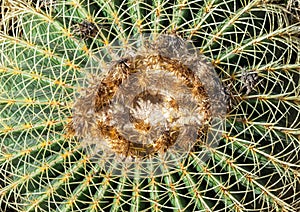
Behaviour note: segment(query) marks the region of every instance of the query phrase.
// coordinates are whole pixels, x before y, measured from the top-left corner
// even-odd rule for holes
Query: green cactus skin
[[[2,211],[300,211],[300,92],[299,23],[291,23],[286,6],[266,1],[213,0],[209,1],[190,0],[133,0],[39,1],[3,0],[0,42],[0,202]],[[100,169],[96,161],[92,161],[85,153],[76,137],[68,136],[65,129],[72,115],[72,106],[81,86],[87,64],[96,64],[104,61],[98,52],[106,52],[105,57],[110,58],[108,47],[117,40],[121,41],[120,45],[125,45],[130,37],[145,33],[157,34],[175,33],[192,42],[214,67],[230,98],[225,128],[219,146],[211,148],[198,144],[201,148],[208,148],[210,159],[202,163],[197,150],[190,152],[188,159],[178,166],[176,170],[162,177],[132,178],[125,176],[114,176]],[[88,30],[83,29],[86,23],[93,23]]]

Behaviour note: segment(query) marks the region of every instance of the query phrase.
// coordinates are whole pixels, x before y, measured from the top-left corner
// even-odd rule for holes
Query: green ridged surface
[[[108,1],[95,0],[81,1],[55,1],[55,6],[51,5],[41,8],[38,2],[26,2],[18,1],[3,1],[3,18],[1,23],[0,48],[0,200],[1,211],[173,211],[300,211],[300,92],[299,23],[293,23],[289,14],[284,5],[263,1],[218,0],[214,1],[160,0],[152,1],[148,0]],[[188,40],[192,40],[194,44],[214,66],[224,86],[230,87],[230,93],[234,105],[230,108],[226,117],[226,125],[219,145],[209,149],[210,160],[203,162],[198,151],[191,152],[187,160],[177,166],[176,170],[163,177],[134,178],[115,176],[101,170],[97,162],[90,160],[75,137],[67,138],[65,128],[72,115],[72,105],[86,75],[85,67],[89,64],[103,63],[104,59],[100,56],[99,51],[110,56],[107,50],[116,40],[121,41],[120,45],[125,45],[130,37],[137,37],[144,33],[176,33]],[[83,39],[73,33],[74,26],[84,20],[96,23],[99,29],[98,34],[91,38]],[[257,73],[259,83],[247,95],[242,76],[245,71],[251,73]]]

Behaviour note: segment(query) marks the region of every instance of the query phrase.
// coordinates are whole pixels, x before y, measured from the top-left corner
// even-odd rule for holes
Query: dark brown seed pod
[[[86,20],[85,20],[80,23],[75,24],[72,28],[73,28],[73,33],[76,35],[80,36],[80,38],[85,40],[89,38],[95,37],[96,36],[98,32],[98,28],[96,24]]]
[[[258,74],[256,72],[252,72],[246,71],[244,70],[242,73],[241,79],[242,85],[243,83],[241,90],[246,89],[246,95],[247,95],[253,90],[255,90],[255,88],[258,83]]]

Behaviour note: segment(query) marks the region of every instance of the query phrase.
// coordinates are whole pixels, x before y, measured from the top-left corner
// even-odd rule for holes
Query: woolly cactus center
[[[80,97],[75,100],[72,124],[76,136],[80,138],[81,143],[96,160],[103,165],[104,170],[113,170],[117,175],[122,170],[132,177],[136,174],[127,172],[135,170],[127,167],[130,163],[135,166],[138,161],[143,170],[141,175],[145,175],[149,172],[153,173],[162,163],[175,168],[174,158],[179,160],[187,156],[193,146],[198,142],[209,146],[218,145],[219,128],[220,124],[215,122],[215,118],[224,112],[223,90],[213,69],[206,61],[193,47],[189,47],[184,40],[176,36],[161,35],[154,41],[147,40],[132,53],[124,52],[122,57],[117,60],[109,62],[109,67],[101,69],[101,74],[92,79],[88,87],[83,89]],[[208,153],[203,153],[203,161],[208,157]],[[214,133],[212,129],[213,124],[216,129]],[[118,167],[112,168],[115,164]]]
[[[151,126],[172,123],[173,117],[177,117],[179,115],[175,115],[175,106],[170,102],[176,102],[173,104],[177,104],[175,99],[169,98],[159,93],[159,91],[151,91],[147,90],[144,92],[140,93],[138,97],[134,100],[133,105],[133,109],[130,110],[131,116],[131,121],[135,124],[135,128],[143,131],[147,131],[151,129]]]
[[[146,90],[139,94],[134,100],[132,109],[130,109],[130,122],[133,123],[135,129],[142,131],[147,132],[157,126],[165,126],[169,125],[174,122],[174,118],[179,116],[176,109],[177,101],[173,98],[162,94],[157,91]]]
[[[186,66],[176,59],[172,59],[158,55],[150,55],[144,56],[140,55],[133,58],[126,58],[126,65],[118,63],[111,68],[110,73],[115,74],[119,73],[119,78],[109,74],[101,81],[111,83],[100,83],[98,90],[111,92],[101,92],[98,96],[99,100],[95,107],[100,108],[98,112],[103,117],[100,126],[101,135],[112,151],[123,156],[140,157],[144,157],[156,153],[162,154],[176,143],[181,150],[188,151],[196,140],[197,136],[197,132],[203,124],[210,119],[207,101],[208,97],[201,83]],[[103,107],[99,105],[109,98],[108,94],[111,98],[108,104]],[[110,130],[106,130],[109,125]]]

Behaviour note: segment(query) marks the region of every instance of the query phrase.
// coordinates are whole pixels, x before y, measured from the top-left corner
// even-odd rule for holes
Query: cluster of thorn
[[[41,8],[45,9],[49,9],[50,7],[54,7],[55,9],[56,1],[57,0],[38,0],[39,6]]]

